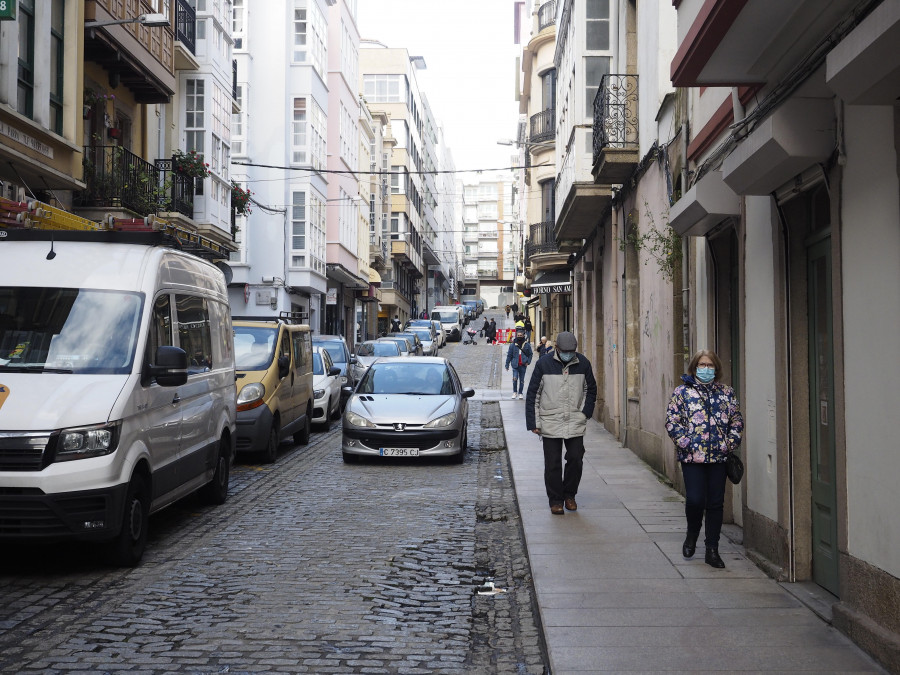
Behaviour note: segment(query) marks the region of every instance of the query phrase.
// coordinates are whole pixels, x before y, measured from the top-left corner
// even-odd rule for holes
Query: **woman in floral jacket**
[[[737,449],[742,441],[743,421],[734,389],[718,381],[722,374],[722,363],[714,352],[702,349],[694,355],[689,364],[688,373],[682,376],[683,384],[675,388],[667,409],[666,428],[676,447],[677,460],[681,464],[685,487],[686,503],[687,535],[683,545],[683,558],[693,558],[705,510],[706,517],[705,538],[706,553],[705,563],[720,569],[726,566],[717,552],[723,516],[726,475],[725,462],[727,454]]]

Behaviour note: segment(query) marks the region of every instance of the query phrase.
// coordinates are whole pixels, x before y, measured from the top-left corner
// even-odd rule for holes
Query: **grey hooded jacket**
[[[526,397],[526,425],[529,430],[540,429],[541,435],[551,438],[568,438],[584,435],[587,421],[593,414],[597,393],[597,386],[590,363],[584,355],[578,352],[569,363],[562,363],[557,352],[538,360],[531,377]]]

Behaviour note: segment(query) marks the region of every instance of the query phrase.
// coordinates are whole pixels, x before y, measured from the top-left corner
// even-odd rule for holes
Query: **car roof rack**
[[[217,242],[207,237],[175,225],[159,217],[152,215],[142,218],[118,218],[108,215],[101,221],[93,221],[39,201],[19,202],[0,197],[0,238],[8,240],[30,240],[85,241],[109,243],[129,243],[162,246],[184,251],[211,261],[227,260],[234,248]]]
[[[282,323],[296,325],[304,325],[308,319],[308,313],[304,312],[293,312],[281,311],[277,317],[271,316],[232,316],[232,321],[250,321],[265,322]]]

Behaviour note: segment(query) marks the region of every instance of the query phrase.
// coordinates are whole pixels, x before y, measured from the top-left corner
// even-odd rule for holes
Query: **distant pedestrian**
[[[577,509],[576,496],[583,472],[584,437],[588,419],[593,415],[597,392],[597,386],[590,363],[584,355],[577,352],[577,339],[573,333],[566,331],[558,334],[556,342],[557,348],[552,355],[538,360],[529,383],[526,401],[526,427],[542,438],[544,457],[544,480],[551,513],[559,515]],[[563,444],[566,449],[564,471],[562,453]]]
[[[552,347],[548,342],[546,336],[542,336],[538,346],[538,350],[539,358],[543,356],[552,351]]]
[[[526,341],[531,342],[531,340],[533,329],[533,325],[530,318],[526,315],[524,319],[525,337]]]
[[[481,332],[480,330],[481,337],[486,337],[490,328],[490,324],[489,319],[485,318],[483,326],[481,328]]]
[[[492,318],[489,325],[486,335],[490,344],[496,344],[496,333],[497,329],[495,320]]]
[[[391,332],[400,332],[401,328],[400,320],[398,315],[394,315],[396,316],[391,320]]]
[[[523,399],[524,381],[526,373],[527,367],[531,362],[533,355],[532,345],[523,338],[516,338],[516,340],[509,345],[506,356],[505,369],[508,370],[512,367],[513,381],[513,388],[512,399]]]
[[[508,305],[506,305],[505,310],[507,319],[509,318],[510,310],[511,312],[511,307]]]
[[[722,374],[721,361],[713,351],[701,350],[694,355],[688,366],[688,373],[681,377],[683,383],[674,390],[666,411],[666,429],[675,446],[677,460],[681,465],[685,488],[687,532],[682,551],[685,560],[693,557],[705,513],[705,563],[716,568],[725,568],[718,551],[718,547],[723,516],[726,481],[726,456],[741,446],[743,421],[734,389],[718,381]]]

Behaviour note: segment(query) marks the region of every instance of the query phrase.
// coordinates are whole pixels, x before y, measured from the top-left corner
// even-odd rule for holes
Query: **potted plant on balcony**
[[[85,87],[83,94],[83,119],[90,119],[94,109],[100,101],[115,100],[115,94],[110,94],[102,93],[90,87]]]
[[[231,205],[237,215],[249,215],[251,212],[251,196],[252,192],[248,189],[242,189],[235,181],[231,181]]]
[[[180,150],[176,150],[173,154],[173,164],[174,170],[178,173],[191,178],[197,178],[204,179],[210,175],[209,164],[203,162],[203,155],[194,150],[192,150],[186,153]]]

